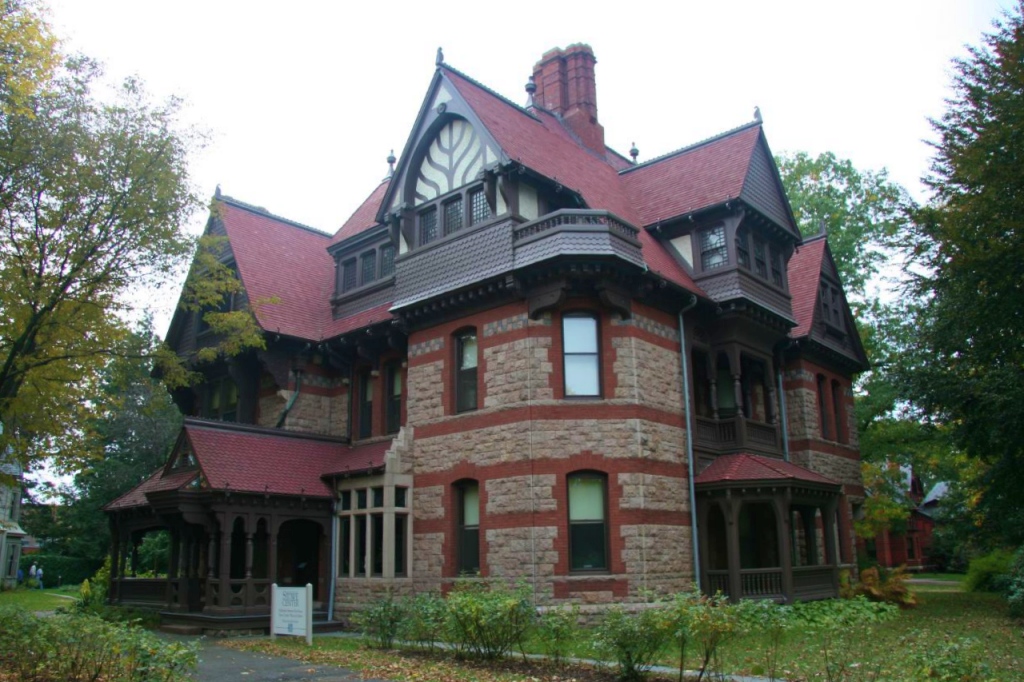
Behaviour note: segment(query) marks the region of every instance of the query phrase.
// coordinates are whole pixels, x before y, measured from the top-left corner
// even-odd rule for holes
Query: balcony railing
[[[764,568],[762,569],[744,569],[740,571],[741,598],[760,599],[782,599],[786,596],[783,590],[782,568]],[[727,569],[708,571],[708,591],[712,594],[719,592],[730,597],[730,573]]]
[[[575,209],[564,209],[547,215],[537,220],[522,224],[514,228],[513,235],[513,242],[517,243],[524,239],[552,230],[565,227],[571,228],[590,227],[604,228],[613,233],[630,241],[638,243],[639,230],[612,214],[606,211]]]
[[[724,451],[750,447],[761,450],[778,451],[780,447],[779,426],[751,420],[741,416],[716,420],[704,417],[696,417],[695,444],[716,451]]]

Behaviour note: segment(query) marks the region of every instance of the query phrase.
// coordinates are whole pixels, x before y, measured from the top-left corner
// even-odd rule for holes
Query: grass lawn
[[[934,663],[942,653],[936,650],[964,638],[974,641],[972,653],[988,664],[992,680],[1024,680],[1024,628],[1008,618],[1004,602],[997,595],[958,592],[944,585],[914,584],[918,607],[901,612],[895,620],[866,627],[830,643],[832,657],[852,664],[850,682],[864,680],[906,680],[910,652],[932,650],[923,660]],[[609,671],[573,668],[560,670],[544,664],[523,664],[517,659],[490,666],[454,661],[450,656],[381,651],[364,648],[356,638],[316,637],[312,650],[295,638],[230,640],[225,645],[283,655],[314,663],[339,665],[356,671],[365,677],[411,682],[431,681],[484,682],[551,682],[569,680],[580,682],[604,682],[615,678]],[[785,637],[781,645],[777,675],[793,682],[826,679],[823,662],[824,637],[806,632],[794,632]],[[733,640],[722,646],[722,667],[732,674],[762,674],[765,635],[751,634]],[[662,662],[671,666],[677,659],[678,653],[666,652]],[[695,666],[694,652],[688,652],[687,669]]]
[[[61,606],[70,605],[78,593],[78,586],[65,586],[57,589],[20,589],[0,592],[0,606],[18,606],[30,611],[51,611]]]

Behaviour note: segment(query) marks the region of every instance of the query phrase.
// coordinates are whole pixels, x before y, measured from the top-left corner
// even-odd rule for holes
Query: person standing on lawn
[[[36,572],[36,578],[38,585],[38,589],[43,590],[43,569],[40,565]]]
[[[29,576],[31,579],[35,579],[37,574],[37,567],[35,563],[33,563],[29,570]]]

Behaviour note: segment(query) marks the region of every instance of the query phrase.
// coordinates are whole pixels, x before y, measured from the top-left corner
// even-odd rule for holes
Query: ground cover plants
[[[445,600],[438,595],[420,595],[411,600],[392,599],[391,609],[399,614],[408,607],[408,617],[398,616],[393,645],[399,650],[380,649],[380,639],[317,637],[311,649],[296,641],[236,640],[225,645],[287,655],[307,661],[351,668],[366,677],[404,681],[553,682],[557,681],[596,682],[642,679],[679,682],[680,659],[684,661],[685,679],[719,680],[723,674],[757,675],[769,680],[854,682],[924,682],[934,680],[977,682],[1018,679],[1024,664],[1021,626],[1008,617],[1006,604],[995,594],[967,594],[942,585],[911,585],[917,594],[917,608],[903,610],[862,599],[807,603],[784,607],[765,602],[744,602],[734,607],[698,594],[675,595],[670,599],[653,599],[642,607],[612,609],[607,619],[578,628],[570,606],[541,612],[520,644],[508,648],[512,655],[486,660],[466,647],[453,646],[445,621]],[[588,665],[566,660],[567,656],[602,659],[605,665]],[[520,646],[528,654],[544,654],[552,658],[542,661],[518,654]],[[544,625],[547,613],[556,613],[561,623]],[[499,588],[506,597],[516,596],[516,587]],[[652,653],[649,643],[657,637],[662,644]],[[415,604],[429,607],[417,617]]]

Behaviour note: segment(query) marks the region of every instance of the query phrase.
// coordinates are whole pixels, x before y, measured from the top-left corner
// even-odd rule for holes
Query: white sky
[[[597,100],[607,143],[625,155],[635,140],[643,161],[750,120],[755,105],[760,106],[772,151],[836,152],[864,170],[885,168],[919,200],[925,197],[919,181],[928,166],[929,116],[941,116],[951,72],[950,58],[965,55],[964,44],[975,44],[1012,0],[759,1],[586,3],[526,2],[246,2],[222,0],[49,0],[54,26],[73,48],[104,61],[111,76],[140,75],[155,96],[179,95],[187,100],[187,117],[212,134],[211,144],[196,156],[192,171],[198,192],[209,197],[219,182],[224,193],[328,232],[334,232],[384,176],[389,149],[401,152],[434,70],[435,49],[442,45],[447,62],[516,102],[525,102],[524,84],[543,51],[575,42],[590,43],[597,57]],[[161,301],[157,327],[166,314],[175,301]],[[193,228],[198,233],[205,217],[195,216]]]

